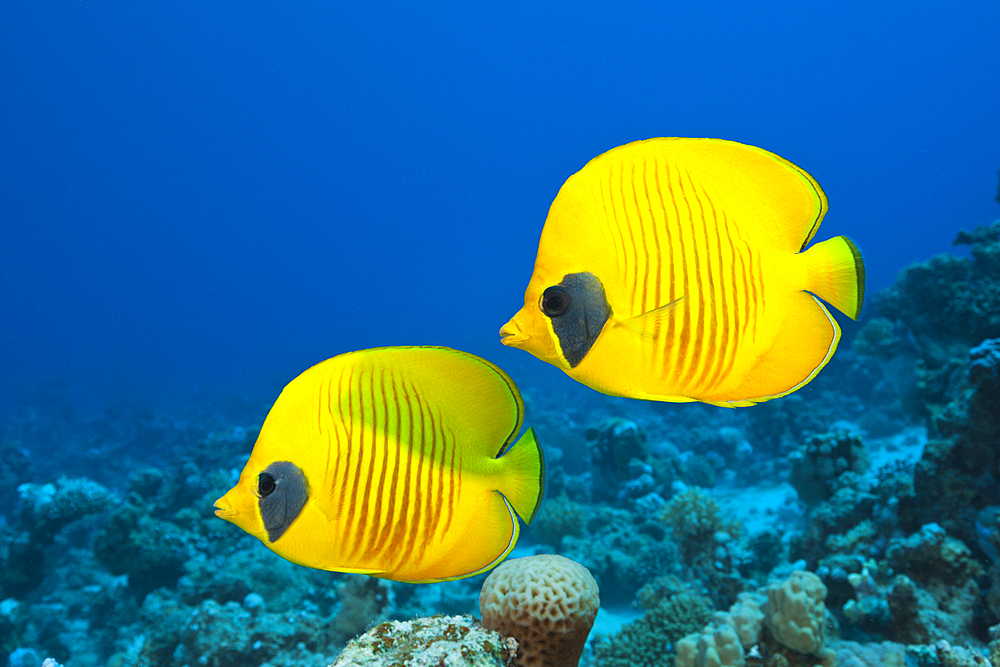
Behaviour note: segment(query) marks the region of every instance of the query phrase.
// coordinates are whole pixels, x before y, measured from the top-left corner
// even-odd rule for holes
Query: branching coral
[[[673,579],[662,578],[640,589],[639,599],[645,612],[644,616],[623,626],[621,630],[613,635],[600,637],[594,641],[594,654],[598,665],[605,667],[668,667],[672,658],[670,648],[686,635],[696,632],[708,622],[711,616],[710,599]]]

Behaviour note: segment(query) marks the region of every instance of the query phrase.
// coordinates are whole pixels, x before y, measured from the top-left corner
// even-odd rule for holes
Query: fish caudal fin
[[[533,429],[529,428],[516,443],[507,449],[499,459],[504,464],[500,491],[509,503],[526,524],[530,524],[540,505],[544,493],[545,479],[545,471],[544,456]]]
[[[811,246],[804,254],[808,261],[808,285],[805,289],[827,302],[852,319],[857,320],[863,305],[865,286],[865,270],[860,251],[847,237],[839,236]]]

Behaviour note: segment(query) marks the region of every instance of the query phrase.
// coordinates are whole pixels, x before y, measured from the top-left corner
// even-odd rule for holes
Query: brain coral
[[[520,645],[516,663],[522,667],[576,667],[599,607],[599,590],[595,580],[587,568],[565,557],[554,555],[539,555],[530,557],[508,560],[493,570],[484,583],[480,596],[480,608],[483,626],[516,639]]]

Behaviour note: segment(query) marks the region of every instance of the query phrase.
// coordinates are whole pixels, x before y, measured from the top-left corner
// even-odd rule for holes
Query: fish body
[[[626,144],[597,157],[564,183],[549,211],[522,309],[500,330],[503,344],[523,349],[558,367],[577,380],[607,394],[662,401],[699,401],[728,407],[750,405],[790,393],[808,383],[830,359],[840,338],[840,329],[820,298],[856,320],[864,299],[864,268],[860,252],[846,236],[835,237],[806,249],[827,210],[827,199],[819,185],[805,170],[766,150],[730,141],[712,139],[660,138]]]
[[[241,527],[285,559],[314,568],[359,573],[406,582],[431,582],[472,576],[497,565],[512,551],[519,533],[518,514],[529,523],[540,503],[544,487],[544,457],[531,428],[512,446],[523,424],[524,404],[514,382],[498,367],[473,355],[443,347],[398,347],[366,350],[339,355],[310,368],[286,386],[269,413],[238,484],[215,503],[217,515]]]

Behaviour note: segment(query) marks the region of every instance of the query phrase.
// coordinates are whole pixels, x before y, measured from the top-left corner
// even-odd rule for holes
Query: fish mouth
[[[225,495],[214,503],[215,515],[221,518],[226,519],[234,516],[238,513],[237,510],[233,509],[225,499]]]
[[[527,340],[527,336],[522,335],[512,319],[500,329],[499,334],[501,338],[501,343],[507,346],[517,346]]]

